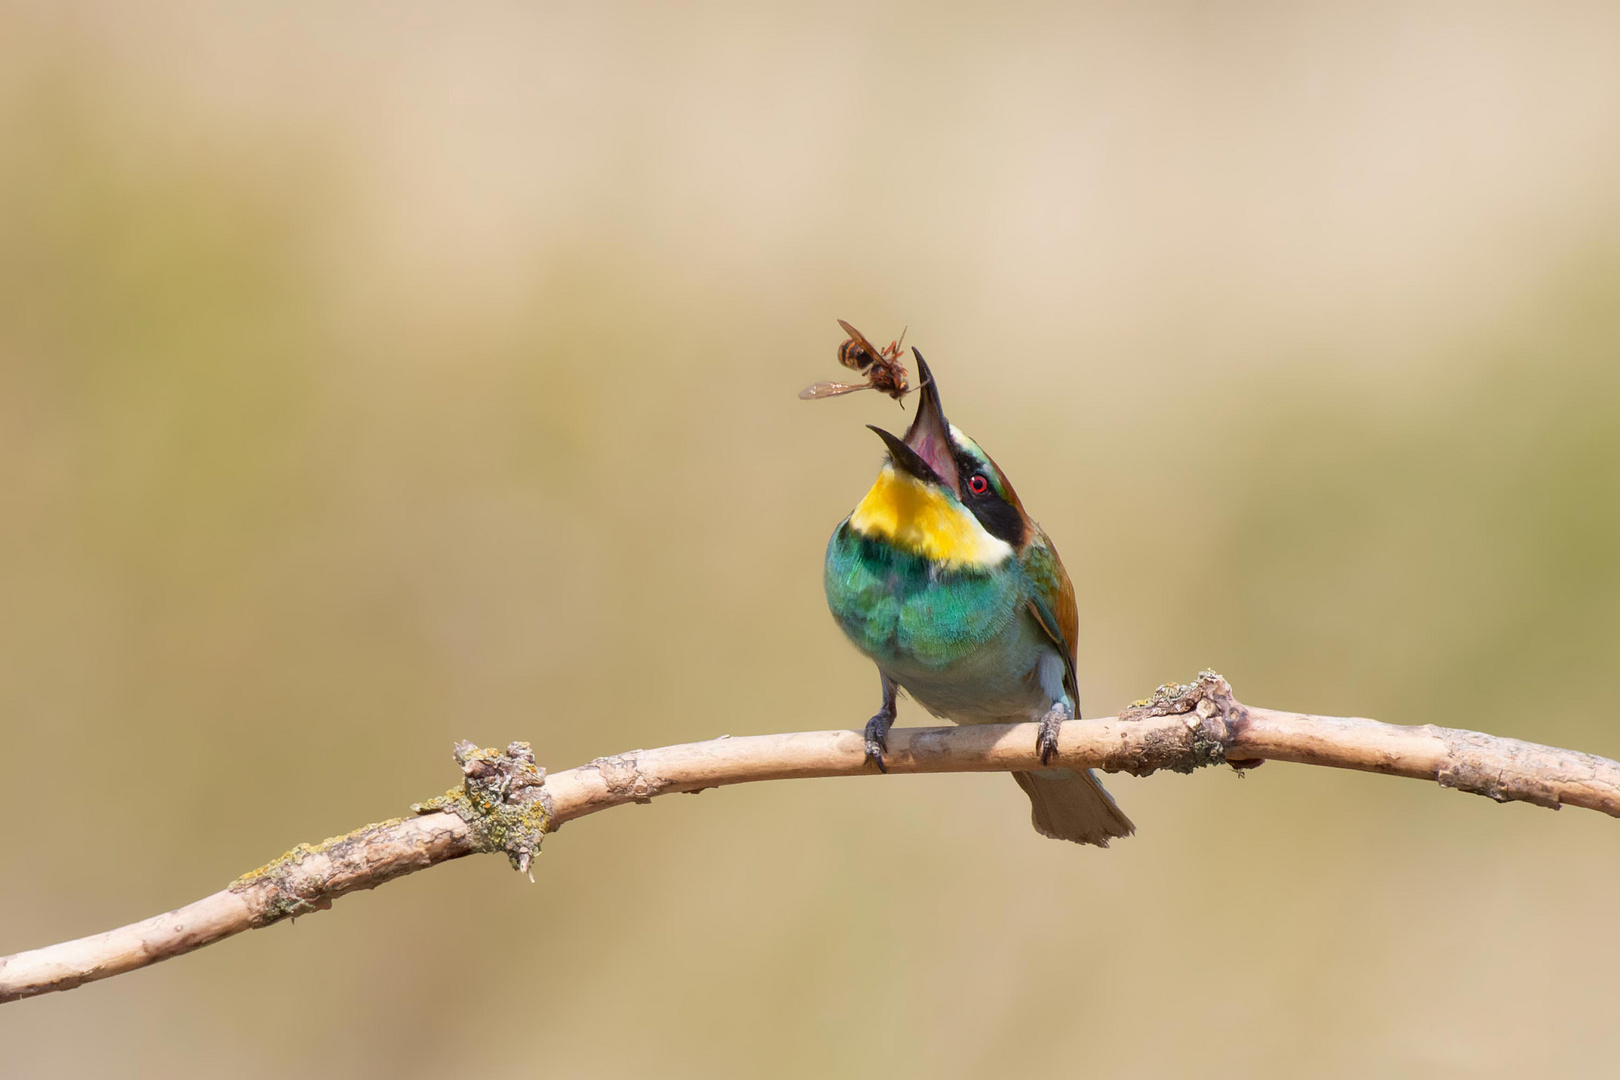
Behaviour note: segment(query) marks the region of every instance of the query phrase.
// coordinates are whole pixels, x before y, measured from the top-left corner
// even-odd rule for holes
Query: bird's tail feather
[[[1134,824],[1126,817],[1090,770],[1057,769],[1034,772],[1013,772],[1013,777],[1031,800],[1033,827],[1045,837],[1107,847],[1110,839],[1132,835],[1135,830]]]

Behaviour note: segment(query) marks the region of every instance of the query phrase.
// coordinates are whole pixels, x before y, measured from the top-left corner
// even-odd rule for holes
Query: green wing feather
[[[1057,648],[1065,662],[1065,687],[1075,702],[1078,716],[1078,684],[1075,660],[1075,638],[1078,627],[1078,615],[1072,584],[1060,559],[1044,532],[1037,530],[1020,555],[1019,561],[1030,586],[1030,597],[1027,605],[1031,615]]]

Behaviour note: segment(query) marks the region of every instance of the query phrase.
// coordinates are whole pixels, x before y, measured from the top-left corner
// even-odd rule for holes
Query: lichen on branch
[[[465,740],[456,744],[455,757],[463,772],[463,785],[411,808],[418,815],[445,811],[456,814],[471,828],[478,853],[504,852],[518,872],[529,872],[532,856],[538,852],[552,817],[552,802],[544,787],[545,769],[538,766],[530,743],[516,740],[503,750],[479,747]]]
[[[302,844],[232,882],[228,890],[247,899],[253,912],[252,926],[259,927],[329,907],[334,899],[353,890],[367,888],[444,859],[473,854],[504,852],[517,870],[527,872],[552,818],[551,800],[544,787],[545,770],[537,766],[531,746],[525,742],[512,742],[503,751],[463,741],[453,751],[464,776],[461,785],[412,807],[415,818],[397,818],[374,823],[316,844]]]

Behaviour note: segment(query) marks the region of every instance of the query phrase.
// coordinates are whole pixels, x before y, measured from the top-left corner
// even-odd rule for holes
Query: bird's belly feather
[[[886,660],[875,658],[880,668],[934,715],[964,724],[1021,722],[1041,717],[1053,702],[1040,684],[1039,671],[1042,654],[1054,652],[1049,641],[1024,631],[1022,624],[997,639],[988,642],[948,669],[936,669],[914,663],[905,655]],[[1026,615],[1018,623],[1033,625]]]
[[[942,572],[918,558],[867,542],[842,527],[829,544],[825,581],[829,608],[851,641],[932,714],[961,723],[1018,722],[1042,715],[1052,702],[1042,687],[1038,672],[1043,656],[1057,651],[1026,610],[1023,575],[1015,569]]]

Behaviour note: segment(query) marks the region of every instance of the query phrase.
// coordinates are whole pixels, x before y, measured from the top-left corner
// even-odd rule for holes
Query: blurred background
[[[0,954],[112,927],[195,899],[287,848],[394,814],[453,783],[452,740],[532,740],[544,765],[708,736],[863,724],[877,681],[824,611],[822,546],[874,477],[882,450],[862,425],[908,419],[877,394],[806,405],[795,392],[836,372],[837,316],[885,342],[905,326],[936,367],[949,415],[994,453],[1062,550],[1079,590],[1082,701],[1098,715],[1213,665],[1253,704],[1466,726],[1613,755],[1620,595],[1620,8],[1606,4],[872,5],[330,4],[1,2],[0,15],[0,774],[12,811],[0,838]],[[581,820],[548,843],[532,886],[495,857],[456,863],[141,973],[0,1009],[7,1076],[437,1076],[473,1065],[482,1076],[1291,1076],[1608,1075],[1618,1054],[1620,828],[1593,813],[1499,806],[1421,784],[1272,763],[1255,773],[1111,780],[1140,834],[1105,853],[1041,840],[1005,777],[918,777],[754,785]]]

